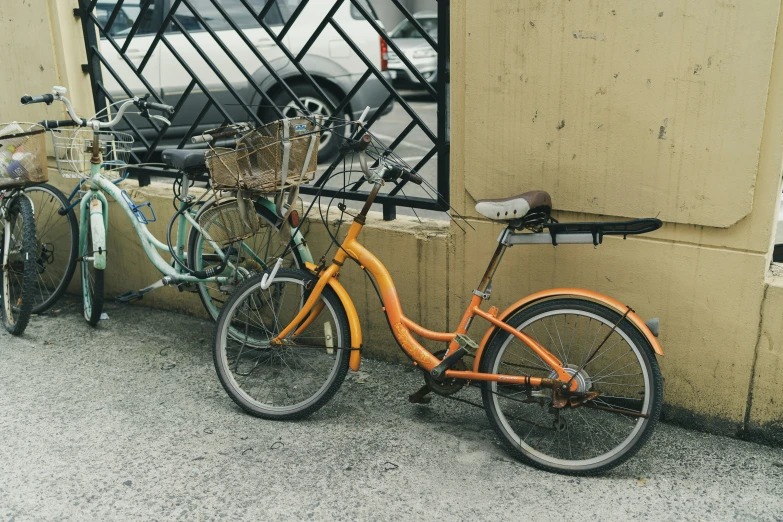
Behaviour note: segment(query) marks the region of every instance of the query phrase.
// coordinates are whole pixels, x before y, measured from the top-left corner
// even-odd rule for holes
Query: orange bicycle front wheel
[[[622,463],[635,454],[650,437],[660,414],[662,403],[662,378],[651,346],[632,324],[614,311],[596,302],[568,298],[550,300],[522,309],[507,320],[508,324],[532,337],[563,362],[563,366],[578,384],[578,392],[592,397],[582,404],[557,407],[551,389],[526,387],[494,382],[482,382],[483,402],[489,419],[499,437],[511,452],[524,462],[544,470],[573,475],[593,475],[606,471]],[[482,372],[555,378],[557,374],[514,336],[501,331],[495,337],[482,357],[481,368]]]
[[[318,410],[336,393],[347,373],[350,356],[350,334],[347,316],[338,297],[329,287],[325,288],[307,323],[284,338],[282,344],[270,343],[294,319],[309,296],[309,289],[314,286],[316,278],[308,272],[294,269],[280,269],[269,289],[262,289],[262,278],[265,273],[255,275],[243,283],[225,304],[218,319],[213,352],[215,367],[221,383],[228,394],[243,410],[258,417],[280,420],[301,418]]]

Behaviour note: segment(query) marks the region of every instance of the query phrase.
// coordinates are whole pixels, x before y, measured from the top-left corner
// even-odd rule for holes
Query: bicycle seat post
[[[483,299],[488,299],[491,292],[491,282],[507,247],[504,243],[499,241],[499,243],[477,288],[472,292]]]

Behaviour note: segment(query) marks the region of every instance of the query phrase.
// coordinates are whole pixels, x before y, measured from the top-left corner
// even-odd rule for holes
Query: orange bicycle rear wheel
[[[629,459],[649,439],[660,414],[662,403],[662,378],[651,347],[634,326],[613,310],[593,301],[569,298],[549,300],[523,309],[507,320],[508,324],[532,337],[563,362],[564,367],[578,384],[580,392],[594,397],[577,406],[571,404],[558,408],[551,389],[537,389],[492,382],[482,382],[483,402],[489,419],[498,435],[512,453],[523,461],[540,469],[572,475],[593,475],[610,469]],[[556,378],[555,372],[514,336],[500,331],[482,356],[481,367],[483,372]]]

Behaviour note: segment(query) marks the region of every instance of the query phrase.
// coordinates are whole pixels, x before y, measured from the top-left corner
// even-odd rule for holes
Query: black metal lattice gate
[[[399,107],[393,114],[409,120],[387,136],[390,149],[404,148],[413,139],[420,154],[411,160],[416,171],[426,170],[440,197],[432,191],[408,195],[401,184],[380,195],[376,201],[383,205],[385,219],[394,219],[396,206],[435,210],[448,209],[449,189],[449,1],[437,0],[437,12],[413,15],[400,0],[381,0],[397,9],[403,24],[398,31],[404,38],[391,38],[377,17],[369,0],[80,0],[74,15],[81,18],[88,59],[83,68],[90,75],[96,111],[102,111],[121,98],[149,93],[151,99],[175,106],[170,125],[134,116],[124,116],[124,130],[135,137],[131,172],[143,187],[154,177],[173,175],[161,167],[142,166],[155,160],[162,149],[190,147],[190,138],[208,128],[241,121],[261,123],[316,107],[321,113],[335,118],[355,119],[366,105],[372,108],[368,122],[372,131],[393,107]],[[365,199],[359,182],[345,193],[325,183],[342,162],[334,147],[327,144],[314,184],[302,186],[300,192],[358,200]],[[436,128],[424,120],[410,99],[396,88],[401,82],[417,91],[416,99],[436,108]],[[438,38],[438,25],[445,28]]]

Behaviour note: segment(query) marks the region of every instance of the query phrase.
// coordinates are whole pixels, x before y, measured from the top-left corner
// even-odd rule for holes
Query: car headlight
[[[412,56],[414,58],[423,58],[436,57],[438,52],[431,48],[428,49],[424,49],[418,50],[413,51]]]

